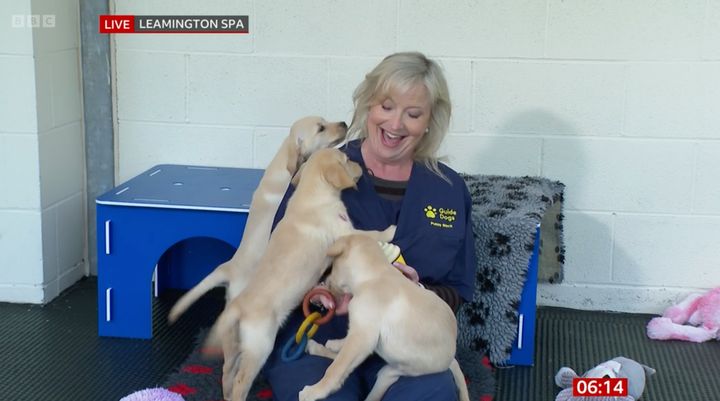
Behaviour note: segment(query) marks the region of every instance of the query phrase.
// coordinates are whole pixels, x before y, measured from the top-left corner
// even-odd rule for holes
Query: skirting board
[[[689,294],[706,291],[709,289],[689,288],[642,287],[577,284],[556,284],[538,283],[537,302],[538,306],[549,306],[583,310],[606,311],[636,313],[661,314],[665,308],[676,303]]]

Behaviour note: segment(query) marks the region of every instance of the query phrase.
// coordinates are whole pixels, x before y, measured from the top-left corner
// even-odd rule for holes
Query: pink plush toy
[[[720,327],[720,288],[716,288],[704,294],[692,294],[678,304],[670,307],[665,310],[662,317],[653,318],[647,326],[647,334],[649,338],[657,340],[677,340],[690,341],[699,343],[718,338]]]

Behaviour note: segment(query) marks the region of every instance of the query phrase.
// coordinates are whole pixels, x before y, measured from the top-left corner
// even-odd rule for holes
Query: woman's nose
[[[403,126],[402,118],[402,114],[400,113],[395,113],[391,118],[391,128],[394,132],[402,128]]]

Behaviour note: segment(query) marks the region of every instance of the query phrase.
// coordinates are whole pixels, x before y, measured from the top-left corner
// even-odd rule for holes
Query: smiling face
[[[414,84],[404,91],[397,88],[391,89],[387,95],[378,98],[370,107],[367,119],[367,138],[364,145],[368,154],[379,162],[387,164],[395,164],[412,161],[416,147],[425,133],[431,119],[431,107],[430,98],[427,90],[423,84]]]

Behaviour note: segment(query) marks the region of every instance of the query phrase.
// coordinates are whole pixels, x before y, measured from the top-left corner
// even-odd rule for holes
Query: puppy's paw
[[[325,346],[328,349],[336,353],[339,353],[345,341],[345,337],[341,339],[335,339],[327,340]]]
[[[313,386],[305,386],[299,393],[298,397],[298,401],[315,401],[321,398],[321,395],[317,394],[317,390],[315,385],[311,385]]]

